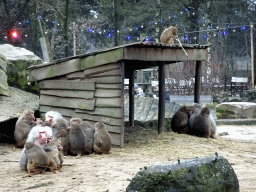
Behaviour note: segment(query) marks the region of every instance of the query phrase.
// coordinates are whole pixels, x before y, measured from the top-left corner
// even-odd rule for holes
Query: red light
[[[18,38],[18,33],[15,31],[12,32],[12,37],[14,38]]]

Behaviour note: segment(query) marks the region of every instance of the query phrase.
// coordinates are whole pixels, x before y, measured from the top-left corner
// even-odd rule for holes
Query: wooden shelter
[[[29,68],[28,80],[31,82],[39,82],[40,90],[40,112],[44,114],[51,109],[60,112],[65,118],[78,117],[90,122],[95,123],[100,120],[105,123],[112,139],[112,144],[123,147],[124,143],[124,79],[129,77],[129,120],[130,126],[134,126],[134,72],[135,70],[158,66],[159,68],[159,102],[158,133],[164,132],[165,104],[164,92],[165,90],[165,65],[182,61],[196,60],[195,89],[195,102],[199,102],[199,90],[201,62],[207,59],[207,46],[197,45],[191,45],[183,46],[189,56],[187,56],[180,46],[176,45],[158,44],[151,44],[138,42],[122,46],[115,47],[101,51],[91,53],[68,58],[45,64],[36,65]]]

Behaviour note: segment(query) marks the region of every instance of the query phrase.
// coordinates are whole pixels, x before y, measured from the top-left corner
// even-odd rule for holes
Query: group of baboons
[[[60,169],[63,163],[63,155],[73,154],[79,157],[85,154],[90,154],[94,152],[99,154],[104,153],[109,153],[111,146],[111,138],[104,123],[98,122],[93,126],[89,123],[79,118],[71,118],[69,123],[63,118],[61,114],[55,111],[50,111],[45,114],[45,120],[39,119],[35,120],[34,111],[30,110],[26,110],[21,117],[17,120],[14,134],[16,142],[16,147],[24,147],[19,162],[20,168],[28,171],[29,174],[43,173],[47,169],[54,171]],[[216,125],[214,120],[210,113],[209,109],[201,104],[195,104],[190,106],[182,106],[173,116],[171,120],[171,127],[174,132],[200,136],[198,137],[214,138],[216,133]]]
[[[200,136],[198,137],[214,138],[216,134],[217,128],[216,124],[212,116],[211,116],[209,108],[203,106],[205,105],[201,104],[197,104],[197,103],[191,106],[181,106],[179,110],[174,114],[171,120],[171,128],[174,132],[193,135]]]
[[[62,167],[63,159],[63,155],[72,154],[80,157],[85,154],[98,153],[96,154],[109,153],[111,146],[111,138],[109,132],[108,132],[104,123],[98,122],[93,126],[89,123],[79,118],[71,118],[69,123],[63,118],[61,114],[55,111],[50,111],[45,114],[45,120],[39,119],[35,119],[34,111],[30,110],[26,110],[21,117],[17,120],[15,128],[14,135],[16,142],[16,147],[24,147],[19,162],[20,168],[28,171],[29,174],[43,173],[48,169],[52,171],[58,170]]]

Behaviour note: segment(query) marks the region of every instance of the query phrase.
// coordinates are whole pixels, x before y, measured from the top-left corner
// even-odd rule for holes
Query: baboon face
[[[55,123],[54,121],[52,124],[52,128],[55,128],[59,130],[62,129],[67,129],[68,125],[66,121],[67,120],[61,119],[57,119]]]
[[[73,122],[81,123],[83,120],[80,118],[71,118],[70,123],[71,124]]]

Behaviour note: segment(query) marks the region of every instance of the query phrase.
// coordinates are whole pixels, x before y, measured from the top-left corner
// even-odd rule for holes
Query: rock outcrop
[[[13,46],[9,44],[2,44],[4,45],[0,45],[0,95],[10,96],[8,85],[16,87],[26,91],[34,92],[35,93],[39,91],[38,85],[30,86],[28,85],[27,76],[27,71],[28,67],[32,65],[36,65],[42,63],[42,60],[32,52],[23,48]]]
[[[15,47],[9,44],[0,45],[0,122],[4,122],[10,119],[18,118],[23,112],[26,109],[30,109],[35,110],[39,108],[39,96],[24,91],[28,91],[37,93],[37,90],[39,90],[39,86],[29,86],[27,79],[27,71],[28,67],[32,65],[37,65],[43,61],[32,52],[20,47]]]
[[[191,159],[171,164],[165,164],[153,165],[149,167],[145,167],[137,173],[128,186],[126,190],[127,192],[146,191],[198,191],[196,192],[216,191],[239,192],[239,182],[237,177],[232,167],[229,163],[227,159],[221,156],[213,156],[209,157]]]
[[[246,102],[224,102],[226,103],[222,103],[216,106],[216,115],[218,119],[252,119],[256,118],[256,103]]]

